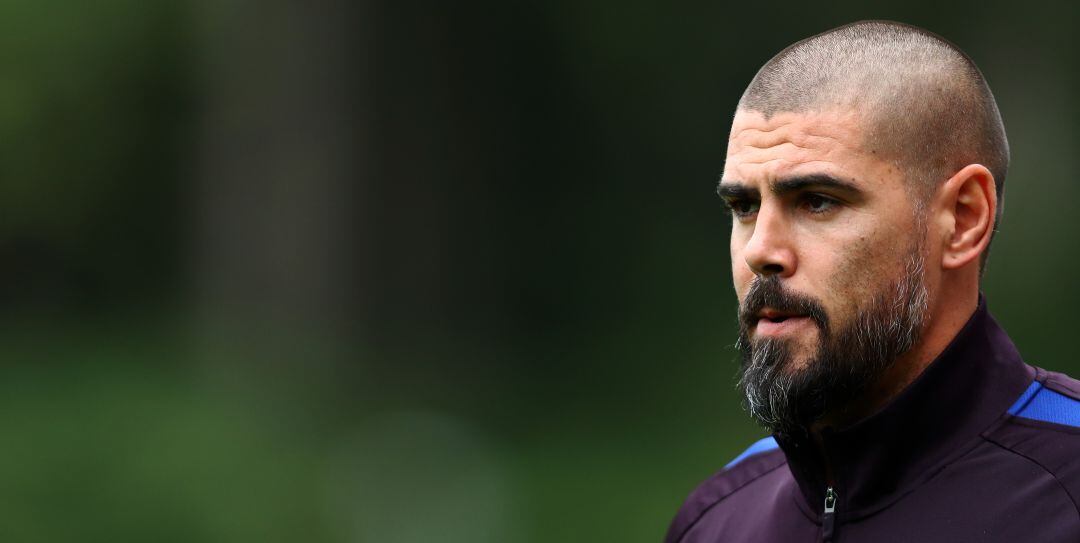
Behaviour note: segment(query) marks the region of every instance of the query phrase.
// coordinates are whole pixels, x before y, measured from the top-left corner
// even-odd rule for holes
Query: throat
[[[850,427],[882,410],[915,380],[929,364],[929,361],[920,363],[916,353],[909,352],[897,359],[876,382],[867,387],[852,400],[845,405],[839,406],[824,413],[822,417],[811,426],[811,432],[817,439],[825,428],[840,430]]]

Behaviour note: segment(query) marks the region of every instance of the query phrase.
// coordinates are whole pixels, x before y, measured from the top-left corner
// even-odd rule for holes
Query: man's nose
[[[763,206],[758,214],[753,233],[744,250],[744,259],[749,268],[757,275],[777,275],[783,277],[788,277],[795,273],[797,261],[789,229],[785,219],[778,213],[767,211]]]

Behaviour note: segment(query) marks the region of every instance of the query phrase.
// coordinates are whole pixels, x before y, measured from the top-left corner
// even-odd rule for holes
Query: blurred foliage
[[[175,283],[180,273],[181,181],[187,150],[181,143],[191,122],[193,81],[186,50],[188,20],[178,4],[109,0],[95,3],[13,1],[0,4],[0,66],[0,168],[0,252],[9,264],[0,277],[8,279],[0,290],[11,302],[56,303],[62,306],[109,303],[111,299]]]
[[[0,536],[17,541],[658,541],[686,492],[761,435],[739,408],[733,385],[735,327],[725,220],[711,192],[721,169],[732,108],[757,67],[786,44],[833,26],[862,18],[894,18],[936,30],[966,49],[986,73],[1004,114],[1013,152],[1004,217],[984,286],[992,309],[1033,364],[1078,375],[1070,350],[1071,308],[1080,291],[1059,277],[1078,261],[1071,205],[1080,189],[1071,179],[1076,120],[1074,10],[1034,4],[916,2],[738,5],[643,2],[325,2],[15,2],[0,4],[0,339],[5,354],[0,383],[0,504]],[[246,283],[259,286],[249,298],[228,295]]]

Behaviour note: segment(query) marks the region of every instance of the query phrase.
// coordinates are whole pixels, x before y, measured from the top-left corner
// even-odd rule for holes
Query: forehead
[[[736,113],[729,140],[723,178],[745,182],[762,182],[789,176],[824,173],[843,178],[860,179],[867,177],[868,171],[881,166],[884,161],[875,156],[877,151],[866,147],[861,117],[854,110],[796,113],[784,112],[767,117],[756,111],[741,110]]]

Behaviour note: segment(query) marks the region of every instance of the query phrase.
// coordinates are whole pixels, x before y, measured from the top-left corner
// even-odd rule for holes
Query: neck
[[[1036,377],[1036,370],[1024,363],[1012,342],[990,314],[976,307],[975,311],[949,343],[913,382],[872,415],[849,426],[821,432],[818,444],[803,432],[781,433],[774,437],[784,453],[803,498],[799,502],[803,511],[812,517],[820,510],[827,488],[832,487],[839,493],[849,514],[878,511],[926,480],[945,459],[962,454],[1015,403]]]

